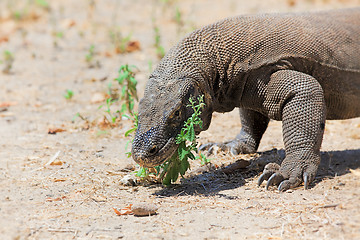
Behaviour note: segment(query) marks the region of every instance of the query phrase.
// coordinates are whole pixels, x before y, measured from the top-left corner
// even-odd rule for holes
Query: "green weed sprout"
[[[87,54],[85,55],[85,59],[87,63],[89,68],[93,68],[95,67],[100,68],[101,66],[100,62],[99,61],[95,61],[94,63],[95,50],[95,46],[92,44],[89,48]]]
[[[139,114],[135,113],[130,116],[124,114],[123,116],[127,117],[128,119],[132,120],[133,124],[133,127],[127,131],[125,133],[125,137],[129,137],[130,135],[131,134],[137,130],[138,126],[138,115]],[[129,159],[130,156],[131,158],[131,151],[129,151],[125,153]],[[125,148],[126,149],[128,148],[128,144],[134,140],[130,141],[131,140],[127,141]]]
[[[111,30],[109,34],[110,36],[111,41],[113,44],[117,53],[124,53],[126,52],[126,48],[131,39],[132,35],[132,33],[128,34],[127,36],[123,37],[119,29],[114,29],[116,30]]]
[[[137,83],[135,79],[135,74],[132,69],[136,66],[130,66],[126,64],[121,66],[119,70],[119,75],[115,80],[120,84],[121,90],[119,94],[112,92],[112,83],[108,83],[108,92],[110,96],[103,105],[99,106],[99,109],[106,107],[104,111],[110,118],[110,123],[115,123],[118,118],[122,116],[133,120],[137,119],[137,115],[134,111],[134,104],[135,100],[138,100],[136,87]],[[121,104],[120,110],[117,110],[114,114],[111,110],[111,106],[116,102],[120,102]],[[124,114],[127,112],[129,115]],[[128,135],[132,132],[125,134]]]
[[[74,94],[75,93],[71,90],[67,89],[64,95],[65,99],[70,100],[71,100]]]
[[[106,109],[104,110],[108,115],[110,118],[111,123],[115,123],[117,118],[119,117],[116,115],[115,114],[120,112],[118,111],[117,110],[114,115],[111,110],[111,107],[114,102],[116,102],[116,100],[111,98],[112,97],[108,98],[107,98],[105,103]],[[100,105],[99,108],[100,109],[104,107],[104,105]]]
[[[4,65],[2,72],[3,70],[3,73],[8,74],[11,72],[13,61],[14,63],[14,57],[12,53],[10,51],[6,50],[3,53],[3,61],[0,62],[5,64]]]
[[[180,35],[181,33],[182,28],[184,25],[184,23],[181,12],[178,6],[177,8],[176,6],[174,19],[177,25],[177,34]]]
[[[93,59],[94,55],[94,51],[95,47],[93,44],[89,47],[88,52],[85,57],[86,61],[86,62],[91,63]]]
[[[126,64],[127,65],[122,65],[119,70],[119,73],[118,78],[115,79],[119,84],[121,86],[120,97],[120,101],[122,101],[121,110],[120,108],[120,113],[123,114],[127,112],[132,116],[134,116],[134,101],[138,99],[136,85],[137,87],[137,82],[135,78],[135,74],[133,70],[134,66],[130,66]]]
[[[206,164],[210,161],[202,153],[199,157],[195,157],[194,153],[198,153],[197,143],[195,133],[195,126],[199,126],[201,129],[203,123],[200,117],[201,113],[201,109],[203,109],[205,105],[202,95],[197,98],[197,102],[193,97],[189,99],[190,104],[186,107],[191,107],[194,111],[191,117],[188,118],[184,123],[184,125],[176,139],[176,143],[178,146],[178,148],[171,158],[161,165],[154,168],[160,176],[164,185],[169,185],[177,180],[179,176],[183,177],[186,171],[190,168],[189,159],[195,160],[196,159],[200,159],[202,164]],[[149,169],[142,167],[137,171],[137,177],[147,177],[149,174]]]
[[[45,0],[35,0],[35,2],[38,6],[43,8],[47,10],[51,10],[50,9],[49,3]]]
[[[155,42],[154,46],[155,46],[158,58],[162,59],[165,55],[165,50],[163,46],[161,44],[161,40],[160,29],[156,26],[155,25],[153,29],[154,31],[154,38]]]

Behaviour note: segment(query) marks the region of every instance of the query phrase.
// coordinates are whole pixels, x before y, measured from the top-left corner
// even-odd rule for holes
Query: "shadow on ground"
[[[321,163],[317,174],[318,178],[322,179],[331,176],[338,176],[343,175],[349,173],[349,169],[356,169],[360,167],[360,149],[354,149],[350,150],[336,151],[321,152]]]
[[[227,198],[236,198],[236,196],[228,196],[218,193],[221,191],[226,190],[235,189],[244,185],[247,179],[252,178],[260,174],[267,163],[272,162],[276,162],[280,163],[285,157],[284,149],[280,150],[273,149],[262,153],[257,157],[251,160],[251,164],[245,168],[241,168],[229,173],[224,173],[224,170],[229,166],[212,171],[202,173],[182,180],[180,184],[175,184],[164,188],[154,193],[157,197],[181,196],[188,195],[221,196]],[[315,180],[311,185],[313,186],[318,183],[327,178],[342,175],[349,173],[349,169],[356,169],[360,167],[360,149],[355,149],[353,150],[335,151],[321,152],[321,163]]]

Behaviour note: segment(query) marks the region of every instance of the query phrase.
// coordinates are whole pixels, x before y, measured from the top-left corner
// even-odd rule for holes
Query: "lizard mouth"
[[[134,159],[140,166],[149,168],[150,167],[154,167],[159,165],[163,163],[171,157],[177,149],[177,146],[175,142],[175,137],[170,137],[163,147],[158,150],[155,154],[143,158],[138,156]]]

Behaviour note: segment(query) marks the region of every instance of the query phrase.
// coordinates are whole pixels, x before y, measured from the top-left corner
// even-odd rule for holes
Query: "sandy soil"
[[[128,164],[136,165],[125,154],[126,139],[123,134],[132,127],[129,120],[121,120],[115,128],[100,129],[106,112],[98,107],[104,102],[98,102],[107,91],[108,85],[117,75],[117,71],[122,64],[137,65],[140,98],[150,70],[159,61],[154,44],[154,24],[160,29],[161,43],[166,51],[189,31],[222,18],[245,13],[303,11],[360,6],[360,1],[342,0],[304,0],[238,1],[232,0],[214,1],[154,1],[77,0],[49,1],[49,8],[42,7],[34,1],[2,0],[0,7],[0,69],[6,68],[4,51],[10,51],[14,57],[9,73],[0,73],[0,209],[0,239],[251,239],[360,239],[360,119],[327,122],[322,149],[322,164],[314,184],[306,192],[302,187],[279,194],[275,188],[265,192],[264,186],[257,187],[256,182],[261,173],[260,166],[224,173],[221,169],[241,158],[253,161],[260,158],[255,156],[223,157],[213,157],[212,162],[220,168],[216,171],[200,172],[198,163],[193,163],[193,173],[179,183],[167,188],[159,185],[122,186],[119,181],[128,173],[123,171]],[[232,138],[240,128],[237,111],[226,114],[215,114],[210,129],[200,135],[200,142],[220,141]],[[283,157],[283,145],[281,137],[281,123],[272,121],[261,143],[259,154],[266,160]],[[159,207],[157,214],[149,217],[117,216],[112,207],[119,209],[133,203],[152,203]],[[109,32],[118,30],[124,36],[132,34],[131,39],[140,43],[141,49],[130,53],[117,54],[109,36]],[[93,43],[95,52],[90,64],[84,61]],[[70,101],[63,97],[67,88],[75,93]],[[65,130],[56,134],[47,134],[52,127]],[[175,18],[177,7],[181,14],[180,25]],[[73,117],[79,112],[87,121]],[[114,104],[111,111],[115,111],[120,107]],[[279,149],[271,152],[264,152],[274,148]],[[99,100],[93,98],[100,95]]]

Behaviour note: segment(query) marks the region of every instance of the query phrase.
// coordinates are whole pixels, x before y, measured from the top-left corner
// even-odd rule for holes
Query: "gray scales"
[[[196,134],[209,128],[213,112],[228,112],[239,107],[242,128],[239,134],[231,141],[223,143],[211,143],[203,145],[201,149],[211,151],[216,146],[235,154],[256,152],[270,119],[282,121],[283,135],[286,156],[280,166],[274,163],[268,164],[259,179],[259,185],[267,179],[267,188],[272,185],[279,185],[279,190],[283,191],[300,185],[304,181],[305,189],[315,177],[320,161],[320,150],[326,119],[346,119],[360,116],[360,8],[308,13],[270,14],[250,15],[228,18],[204,27],[189,34],[168,52],[150,76],[146,86],[144,96],[139,105],[139,126],[132,147],[132,155],[135,161],[146,168],[159,165],[170,157],[177,148],[175,140],[185,120],[192,114],[192,110],[186,107],[190,96],[204,95],[206,106],[201,117],[204,124],[203,129],[196,129]]]

